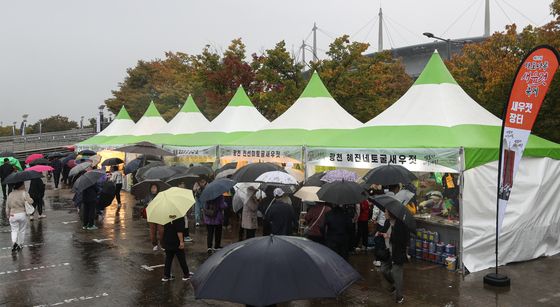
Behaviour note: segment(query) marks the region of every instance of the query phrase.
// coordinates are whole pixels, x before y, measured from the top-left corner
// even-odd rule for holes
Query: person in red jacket
[[[360,209],[358,218],[357,223],[357,233],[355,237],[356,239],[355,246],[359,246],[361,242],[363,251],[367,251],[368,239],[369,232],[368,227],[368,222],[370,218],[371,206],[369,200],[365,200],[360,203]]]

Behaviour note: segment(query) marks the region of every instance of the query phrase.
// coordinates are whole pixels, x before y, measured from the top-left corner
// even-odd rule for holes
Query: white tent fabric
[[[240,86],[228,105],[226,107],[218,116],[211,121],[206,130],[209,132],[251,132],[259,130],[270,123],[252,104],[242,87]]]
[[[181,134],[187,134],[205,131],[208,129],[210,123],[202,113],[188,112],[179,112],[167,125],[164,129],[160,130],[160,133]]]
[[[156,132],[166,129],[167,123],[162,117],[155,117],[151,116],[149,117],[142,117],[136,124],[133,129],[132,135],[137,136],[141,136],[152,135]]]
[[[445,83],[439,84],[420,84],[414,85],[398,100],[392,105],[380,114],[366,123],[365,126],[390,126],[413,125],[426,125],[445,126],[450,127],[458,125],[467,124],[501,126],[501,120],[485,109],[476,102],[457,84]]]
[[[326,129],[351,129],[360,127],[364,125],[345,110],[331,97],[305,97],[299,99],[287,110],[263,129],[303,129],[307,130]]]
[[[112,123],[99,133],[98,132],[97,136],[116,136],[125,135],[130,133],[130,131],[134,129],[135,125],[134,121],[130,119],[122,119],[116,118],[111,122]]]
[[[356,119],[337,103],[332,97],[321,80],[317,72],[314,72],[303,93],[292,106],[262,130],[271,129],[303,129],[307,130],[330,129],[353,129],[363,126],[362,122]]]
[[[556,194],[560,189],[560,161],[548,158],[523,158],[515,179],[499,240],[499,265],[528,260],[560,253],[560,197]],[[474,272],[495,266],[495,255],[496,191],[498,162],[493,162],[468,170],[464,172],[465,185],[463,195],[463,262],[469,271]]]

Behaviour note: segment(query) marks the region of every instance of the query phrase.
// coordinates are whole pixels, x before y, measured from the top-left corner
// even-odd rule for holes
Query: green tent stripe
[[[311,78],[308,83],[303,92],[300,96],[300,98],[312,98],[319,97],[332,98],[331,94],[329,92],[320,78],[317,72],[315,71],[314,71]]]
[[[456,80],[453,77],[445,65],[438,52],[434,52],[422,72],[418,78],[413,85],[428,84],[440,84],[444,83],[457,84]]]
[[[181,109],[180,112],[189,113],[200,113],[200,111],[191,95],[189,95],[185,103]]]
[[[250,100],[242,86],[239,86],[236,92],[229,102],[228,106],[235,107],[239,106],[243,106],[254,107],[254,106]]]
[[[157,109],[153,101],[151,101],[146,111],[143,116],[146,117],[161,117],[161,115]]]
[[[123,105],[115,118],[115,119],[132,120],[124,105]]]

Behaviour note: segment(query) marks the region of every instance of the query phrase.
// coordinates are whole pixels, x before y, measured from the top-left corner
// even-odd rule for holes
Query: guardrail
[[[91,129],[74,129],[76,130],[53,132],[37,134],[32,134],[24,136],[8,137],[0,137],[0,150],[7,150],[15,152],[28,150],[61,146],[71,145],[75,144],[95,135],[96,133]]]

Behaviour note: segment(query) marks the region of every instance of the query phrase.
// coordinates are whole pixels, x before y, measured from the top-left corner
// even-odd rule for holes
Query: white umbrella
[[[318,198],[317,193],[321,187],[309,186],[304,186],[295,193],[294,196],[301,199],[302,201],[313,202],[323,202]]]
[[[304,172],[300,170],[292,168],[286,168],[285,171],[289,174],[293,176],[299,182],[303,182],[305,178]]]
[[[270,183],[282,184],[291,185],[297,185],[298,183],[297,179],[291,175],[287,173],[280,171],[272,171],[261,174],[255,181],[259,182]]]
[[[257,191],[257,190],[260,185],[259,183],[238,183],[234,186],[235,192],[232,202],[232,207],[235,213],[237,212],[243,208],[243,207],[249,200]]]

